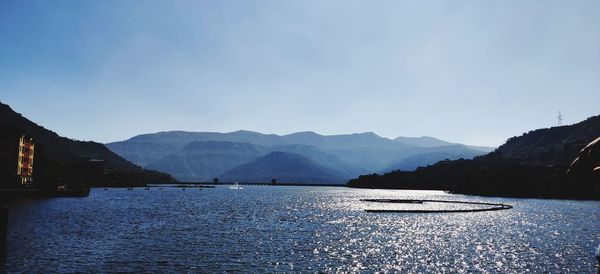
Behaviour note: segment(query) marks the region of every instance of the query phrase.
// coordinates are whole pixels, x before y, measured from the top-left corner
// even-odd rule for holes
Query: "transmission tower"
[[[562,126],[562,121],[564,116],[562,115],[560,111],[558,113],[557,120],[557,124],[558,126]]]

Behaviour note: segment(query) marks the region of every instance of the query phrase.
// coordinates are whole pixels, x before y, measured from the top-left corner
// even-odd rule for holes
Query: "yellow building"
[[[32,138],[29,138],[22,134],[19,141],[19,145],[17,165],[17,175],[20,176],[22,185],[30,185],[34,179],[32,177],[33,173],[33,165],[34,159],[35,145]]]

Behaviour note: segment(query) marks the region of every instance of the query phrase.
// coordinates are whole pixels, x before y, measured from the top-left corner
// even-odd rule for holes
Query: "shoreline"
[[[523,199],[529,199],[552,200],[562,200],[585,201],[600,201],[600,197],[590,197],[586,196],[582,197],[562,196],[546,195],[538,195],[536,196],[524,194],[514,194],[514,195],[499,193],[480,193],[472,192],[474,193],[459,192],[450,190],[438,189],[422,189],[400,188],[391,188],[369,187],[346,186],[346,187],[354,189],[367,189],[390,190],[422,190],[443,191],[447,193],[452,194],[470,196],[487,197],[500,198]]]
[[[237,182],[238,185],[246,185],[269,186],[312,186],[335,187],[347,187],[346,184],[328,184],[306,183],[278,183],[274,184],[270,183],[250,182]],[[217,183],[211,182],[180,182],[176,183],[150,183],[145,186],[160,185],[188,185],[192,186],[197,185],[204,185],[217,186],[221,185],[226,186],[236,185],[236,182],[221,182]]]
[[[9,207],[8,209],[8,207],[2,204],[0,204],[0,254],[6,244],[7,240],[8,216]]]

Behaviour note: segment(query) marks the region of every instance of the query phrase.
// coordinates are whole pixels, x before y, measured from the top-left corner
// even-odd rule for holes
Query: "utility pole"
[[[563,115],[562,115],[560,111],[558,113],[557,120],[557,124],[558,126],[562,126]]]

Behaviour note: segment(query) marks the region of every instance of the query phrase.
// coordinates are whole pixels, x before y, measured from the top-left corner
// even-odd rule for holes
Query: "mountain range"
[[[516,137],[509,138],[505,143],[492,152],[469,160],[463,159],[451,161],[441,161],[430,166],[418,168],[414,171],[395,171],[380,175],[376,174],[364,175],[350,181],[347,186],[365,188],[424,189],[446,190],[457,193],[500,196],[569,198],[586,199],[600,199],[600,165],[599,158],[600,116],[594,116],[572,125],[533,130]],[[576,158],[585,164],[575,165],[591,167],[586,169],[578,168],[572,170],[581,170],[567,174],[570,165]],[[587,145],[587,152],[581,151]]]
[[[102,144],[89,141],[78,141],[63,137],[43,127],[38,125],[12,110],[8,105],[0,103],[0,188],[12,188],[19,187],[16,171],[18,147],[19,138],[23,135],[34,138],[35,146],[35,153],[33,174],[34,182],[39,188],[51,191],[56,190],[56,185],[65,185],[73,187],[84,184],[119,186],[141,185],[152,182],[170,182],[174,181],[172,177],[163,173],[145,170],[138,166],[133,164],[112,152]]]
[[[470,158],[490,151],[494,148],[480,147],[473,147],[447,142],[430,137],[402,137],[394,140],[378,136],[373,132],[326,136],[311,132],[299,132],[281,136],[248,131],[237,131],[229,133],[171,131],[139,135],[124,141],[105,144],[109,149],[126,159],[143,167],[167,173],[182,181],[212,181],[214,177],[224,181],[254,182],[275,179],[282,182],[323,183],[335,183],[342,184],[362,174],[392,170],[413,170],[417,167],[432,164],[440,160],[449,159]]]

